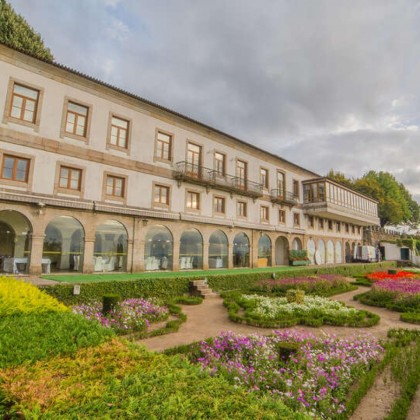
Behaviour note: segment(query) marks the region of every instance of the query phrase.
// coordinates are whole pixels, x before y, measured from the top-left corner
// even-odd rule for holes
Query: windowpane
[[[21,85],[15,84],[14,87],[14,93],[16,93],[28,98],[30,98],[37,101],[39,92],[37,90],[29,88],[26,87]]]
[[[76,104],[72,102],[69,102],[68,105],[68,110],[78,114],[82,116],[87,116],[88,112],[88,108],[84,106]]]
[[[4,158],[3,173],[3,178],[8,179],[12,179],[13,177],[13,173],[14,159],[12,158],[6,157]]]
[[[23,159],[12,156],[6,156],[6,154],[3,158],[2,178],[22,182],[26,182],[28,178],[29,168],[29,159]]]
[[[161,132],[157,132],[157,138],[156,157],[157,157],[161,159],[170,161],[171,159],[171,152],[172,136],[166,134]]]

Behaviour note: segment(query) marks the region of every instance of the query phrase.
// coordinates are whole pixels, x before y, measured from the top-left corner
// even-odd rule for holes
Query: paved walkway
[[[187,316],[187,321],[180,328],[178,332],[161,336],[153,337],[148,339],[140,340],[139,343],[144,345],[148,349],[154,351],[159,351],[176,346],[203,340],[210,337],[218,335],[221,331],[232,331],[239,334],[250,334],[255,333],[263,335],[271,334],[273,329],[261,328],[235,323],[229,320],[227,310],[223,305],[223,300],[219,297],[205,299],[201,305],[189,306],[185,305],[181,308]],[[350,336],[362,332],[370,333],[379,338],[385,338],[389,328],[405,328],[420,329],[420,326],[399,321],[400,314],[386,309],[368,306],[352,300],[354,295],[361,293],[368,289],[359,287],[357,290],[334,296],[333,298],[343,302],[358,309],[366,309],[379,315],[381,319],[378,325],[367,328],[357,328],[326,326],[319,328],[314,328],[299,326],[293,327],[301,331],[311,332],[316,335],[320,335],[324,333],[334,334],[340,337]]]

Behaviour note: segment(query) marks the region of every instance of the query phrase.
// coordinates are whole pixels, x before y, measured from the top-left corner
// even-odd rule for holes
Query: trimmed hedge
[[[111,293],[118,294],[123,299],[138,297],[150,297],[154,296],[167,299],[189,293],[189,284],[190,280],[202,279],[203,275],[195,275],[187,278],[183,272],[184,277],[144,279],[125,281],[113,281],[89,283],[81,283],[80,295],[73,295],[73,284],[62,284],[51,286],[42,286],[43,290],[66,304],[71,305],[93,300],[101,300],[103,295]],[[334,274],[346,276],[359,276],[369,272],[385,270],[395,266],[395,262],[387,262],[364,264],[352,264],[336,266],[312,268],[286,271],[277,271],[273,266],[273,271],[278,279],[298,276],[306,276],[322,274]],[[207,276],[209,286],[214,290],[220,291],[235,290],[248,290],[255,286],[257,282],[271,277],[269,272],[262,272],[236,273],[233,269],[231,274],[222,275],[215,273]]]

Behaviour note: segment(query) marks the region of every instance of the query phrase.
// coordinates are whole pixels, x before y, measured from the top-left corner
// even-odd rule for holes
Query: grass
[[[128,273],[87,274],[65,275],[56,274],[43,275],[42,278],[55,281],[71,283],[90,282],[122,281],[127,280],[165,278],[174,278],[200,276],[216,276],[230,274],[237,274],[262,272],[273,273],[288,271],[303,271],[307,270],[307,267],[303,267],[281,266],[282,267],[248,268],[227,269],[217,270],[199,270],[180,272],[175,272],[171,271],[165,272],[160,271],[154,272]]]

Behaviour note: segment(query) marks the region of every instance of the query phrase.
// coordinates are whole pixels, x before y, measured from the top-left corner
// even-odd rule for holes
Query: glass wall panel
[[[240,233],[235,236],[233,244],[233,267],[249,267],[250,255],[250,247],[249,240],[246,234]]]
[[[51,262],[51,271],[82,271],[83,263],[84,241],[84,230],[80,222],[71,216],[62,216],[54,218],[46,227],[43,250],[43,259],[49,259]]]
[[[326,257],[326,253],[324,241],[322,240],[318,240],[317,252],[319,256],[319,264],[325,264]]]
[[[335,263],[342,263],[342,249],[341,242],[337,241],[336,243],[335,250]]]
[[[188,269],[202,269],[203,257],[203,242],[201,234],[195,229],[188,229],[182,233],[180,243],[179,266],[181,270]]]
[[[30,241],[32,228],[27,218],[17,211],[8,210],[0,211],[0,272],[19,274],[28,272],[29,266],[31,243]]]
[[[211,234],[209,241],[209,260],[208,262],[209,268],[228,268],[228,240],[225,234],[222,231],[218,230]]]
[[[330,239],[327,243],[326,264],[333,264],[334,262],[334,245],[332,241]]]
[[[270,238],[266,235],[262,235],[259,239],[258,244],[258,267],[271,266],[271,261],[272,249],[271,242]]]
[[[288,242],[287,238],[283,237],[279,237],[276,239],[275,248],[275,253],[276,265],[288,265],[289,262],[288,257]]]
[[[128,240],[126,228],[119,222],[114,220],[108,220],[97,227],[95,236],[94,253],[94,271],[127,271],[127,242]]]
[[[301,250],[302,248],[302,243],[300,239],[299,238],[295,238],[292,243],[292,249],[295,250]]]
[[[307,244],[307,255],[311,262],[311,264],[315,264],[315,255],[316,249],[315,242],[311,239],[310,239]]]
[[[145,251],[144,262],[146,271],[165,270],[172,270],[173,264],[173,238],[171,232],[164,226],[157,225],[155,226],[151,226],[148,230],[145,239]]]

